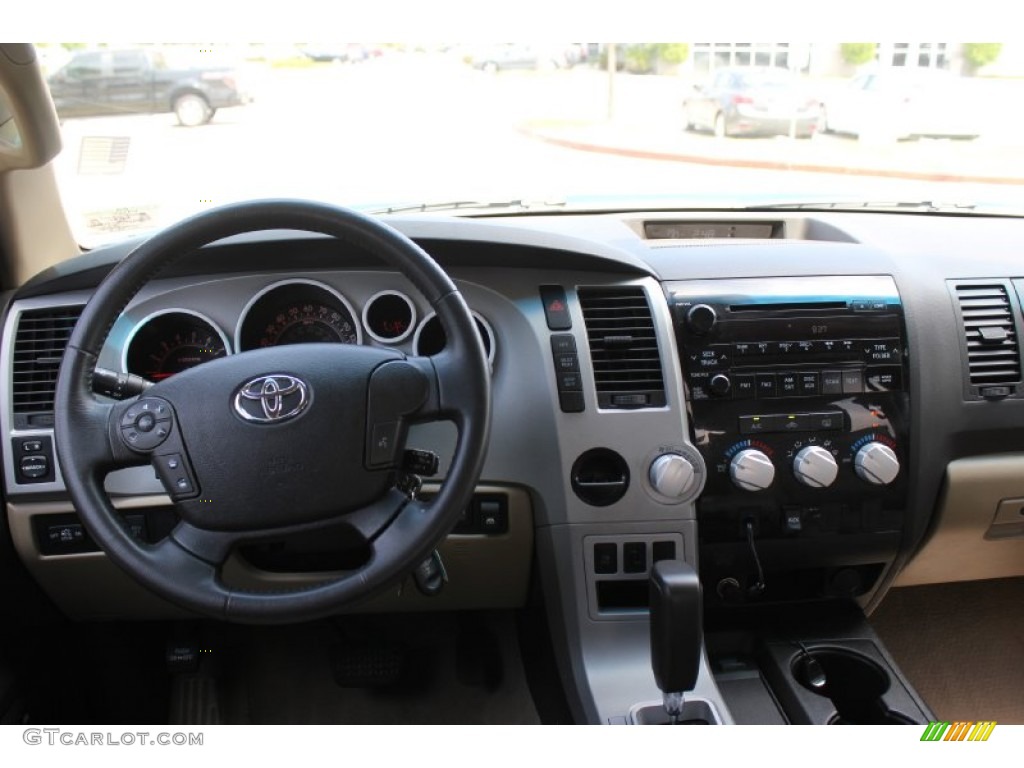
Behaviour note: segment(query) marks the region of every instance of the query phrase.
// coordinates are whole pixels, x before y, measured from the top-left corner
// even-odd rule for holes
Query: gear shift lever
[[[698,574],[687,563],[677,560],[663,560],[655,563],[652,569],[649,588],[651,655],[655,680],[664,697],[664,706],[672,725],[678,723],[684,705],[684,694],[695,687],[699,671],[703,638],[701,588]]]

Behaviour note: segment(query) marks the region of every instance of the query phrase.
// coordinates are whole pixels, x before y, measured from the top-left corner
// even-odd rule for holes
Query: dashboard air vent
[[[617,409],[663,407],[666,401],[658,344],[650,308],[645,292],[639,287],[618,287],[614,288],[579,288],[578,292],[587,332],[599,407]]]
[[[15,414],[52,413],[54,406],[54,397],[59,367],[73,328],[82,312],[81,305],[56,308],[24,311],[20,316],[14,344],[13,375],[13,409]]]
[[[970,384],[979,386],[1011,384],[1021,381],[1021,370],[1018,343],[1013,314],[1006,287],[1000,284],[958,284],[955,289],[965,332]]]

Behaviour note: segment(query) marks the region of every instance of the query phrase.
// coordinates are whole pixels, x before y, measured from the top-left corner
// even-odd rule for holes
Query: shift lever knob
[[[677,702],[680,710],[682,703],[682,693],[692,690],[696,684],[700,666],[703,635],[701,589],[698,574],[687,563],[677,560],[657,561],[652,568],[649,589],[651,654],[654,677],[659,688],[665,695],[666,706],[671,716],[678,716],[679,712],[672,712],[676,707],[670,702]]]

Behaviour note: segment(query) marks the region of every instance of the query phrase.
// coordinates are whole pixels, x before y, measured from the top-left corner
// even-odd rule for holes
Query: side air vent
[[[13,374],[13,410],[15,414],[53,413],[54,397],[59,367],[72,331],[82,311],[81,305],[57,308],[25,311],[20,315],[14,345]]]
[[[639,287],[580,288],[578,292],[587,332],[599,407],[617,409],[660,407],[666,404],[660,356],[650,308],[645,292]]]
[[[1018,340],[1013,313],[1006,286],[998,283],[986,284],[965,283],[954,285],[954,291],[957,299],[964,328],[970,385],[981,387],[999,387],[1001,392],[1006,385],[1015,384],[1021,380],[1021,369]]]

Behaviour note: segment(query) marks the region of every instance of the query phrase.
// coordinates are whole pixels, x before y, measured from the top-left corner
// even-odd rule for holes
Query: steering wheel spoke
[[[177,546],[196,558],[215,568],[222,566],[240,539],[239,535],[232,531],[216,531],[200,528],[186,521],[181,521],[175,527],[165,541],[172,541]]]

